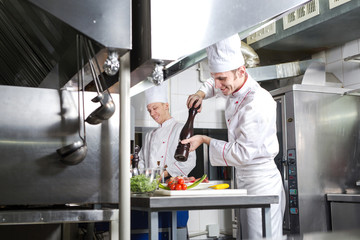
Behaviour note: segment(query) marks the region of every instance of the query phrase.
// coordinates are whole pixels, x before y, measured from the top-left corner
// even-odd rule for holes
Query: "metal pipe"
[[[119,90],[120,94],[120,133],[119,140],[120,138],[119,147],[120,151],[119,168],[119,239],[124,240],[129,240],[131,235],[130,222],[130,164],[130,120],[130,53],[128,52],[120,58],[120,70],[119,74],[120,88]]]

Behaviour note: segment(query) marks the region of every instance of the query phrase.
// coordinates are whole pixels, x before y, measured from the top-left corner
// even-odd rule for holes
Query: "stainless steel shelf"
[[[350,202],[355,203],[359,202],[360,204],[360,194],[327,194],[327,199],[328,201],[341,202]]]
[[[39,224],[62,223],[87,222],[118,221],[119,211],[118,209],[106,209],[100,210],[96,209],[84,210],[39,210],[35,209],[33,210],[6,210],[0,211],[0,225],[32,224]]]

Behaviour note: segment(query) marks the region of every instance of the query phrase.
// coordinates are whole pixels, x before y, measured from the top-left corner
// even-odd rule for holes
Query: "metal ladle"
[[[96,88],[98,95],[91,100],[94,102],[99,102],[101,105],[88,116],[85,121],[93,125],[98,124],[105,120],[107,120],[114,114],[115,110],[115,105],[113,100],[108,90],[109,89],[103,90],[101,82],[96,71],[96,68],[97,67],[101,77],[102,77],[101,71],[95,55],[95,53],[90,40],[89,39],[87,43],[85,40],[85,48],[88,59],[91,72]],[[95,67],[93,60],[93,58],[97,66]]]
[[[79,137],[82,139],[71,144],[58,149],[57,148],[57,152],[61,157],[61,161],[65,164],[70,165],[74,165],[78,164],[84,160],[87,154],[86,134],[85,123],[82,119],[86,118],[85,117],[84,102],[84,70],[80,66],[80,62],[81,61],[81,66],[84,66],[84,62],[82,50],[81,36],[77,36],[76,40],[77,48],[77,65],[79,70],[78,73],[78,111],[79,133]],[[82,114],[83,116],[81,120],[80,107],[80,89],[82,89]],[[83,122],[83,138],[80,133],[81,127],[81,122]],[[81,74],[79,73],[81,68]],[[79,62],[79,58],[81,59],[80,61]]]

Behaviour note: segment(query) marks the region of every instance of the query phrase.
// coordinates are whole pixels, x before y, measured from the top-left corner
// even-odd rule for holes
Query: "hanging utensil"
[[[94,102],[99,102],[101,105],[88,116],[85,121],[91,124],[98,124],[105,120],[107,120],[114,114],[115,110],[115,105],[113,100],[108,89],[103,90],[101,80],[105,83],[101,70],[96,58],[94,48],[93,50],[92,44],[90,40],[84,41],[85,51],[87,55],[88,60],[90,69],[96,88],[98,95],[91,100]],[[99,72],[99,74],[96,73]],[[95,60],[95,65],[94,63]]]
[[[79,137],[82,139],[64,147],[57,149],[57,153],[61,156],[61,161],[65,164],[70,165],[74,165],[78,164],[84,160],[86,156],[87,152],[86,135],[86,131],[84,119],[85,118],[84,99],[84,71],[82,67],[84,63],[83,53],[81,39],[83,37],[77,35],[76,41],[77,49],[77,56],[78,78],[78,111],[79,133]],[[80,96],[80,91],[82,96],[82,119],[80,112],[81,105]],[[83,137],[80,133],[83,124]],[[82,62],[80,67],[80,60]]]

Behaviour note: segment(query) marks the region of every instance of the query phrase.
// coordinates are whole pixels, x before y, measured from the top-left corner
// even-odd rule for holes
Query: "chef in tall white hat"
[[[214,166],[234,166],[236,170],[236,178],[237,188],[246,189],[249,195],[264,194],[279,195],[279,204],[271,204],[271,215],[272,239],[282,239],[282,227],[285,204],[285,196],[281,176],[273,159],[279,153],[279,146],[276,131],[276,103],[268,91],[264,89],[248,74],[244,65],[244,59],[241,52],[241,42],[239,36],[236,34],[207,48],[208,63],[212,79],[207,80],[195,94],[189,96],[187,103],[188,107],[192,106],[197,99],[196,107],[201,104],[203,99],[207,99],[219,95],[227,98],[225,116],[228,132],[228,141],[217,140],[204,135],[196,135],[191,138],[183,140],[182,144],[191,143],[190,151],[194,150],[203,143],[209,144],[210,163]],[[261,209],[241,209],[240,213],[237,239],[262,239]]]
[[[179,162],[173,158],[179,139],[180,133],[184,125],[176,121],[170,114],[170,112],[167,94],[168,94],[168,85],[166,81],[157,86],[154,86],[145,92],[146,99],[145,102],[148,111],[150,115],[160,126],[146,134],[144,143],[139,154],[139,168],[148,167],[159,167],[166,168],[165,177],[187,176],[196,165],[196,153],[194,152],[190,153],[187,162]]]

